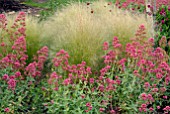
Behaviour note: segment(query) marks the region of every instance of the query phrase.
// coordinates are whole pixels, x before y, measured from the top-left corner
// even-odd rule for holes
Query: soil
[[[21,0],[20,2],[15,0],[0,0],[0,13],[4,13],[3,12],[10,14],[15,14],[16,12],[23,11],[29,14],[31,14],[35,16],[39,16],[39,12],[43,10],[44,10],[46,9],[34,7],[28,6],[24,4],[22,4]],[[46,2],[46,0],[37,0],[34,2],[41,3]]]

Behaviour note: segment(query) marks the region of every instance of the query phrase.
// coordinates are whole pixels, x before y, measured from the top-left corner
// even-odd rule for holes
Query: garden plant
[[[120,3],[113,1],[119,4],[112,5],[112,2],[105,2],[101,1],[97,2],[75,3],[66,6],[58,13],[58,17],[54,15],[45,21],[40,22],[35,18],[29,16],[23,12],[19,12],[18,15],[11,17],[6,16],[6,14],[0,14],[0,102],[0,114],[50,114],[136,114],[157,113],[170,114],[170,76],[169,53],[169,7],[166,1],[162,4],[157,4],[158,8],[156,17],[157,21],[156,35],[152,38],[148,33],[151,28],[146,21],[142,10],[139,11],[142,13],[134,13],[137,11],[129,11],[128,7],[134,6],[128,0]],[[143,0],[137,1],[133,3],[143,6],[145,3]],[[126,8],[122,9],[124,5],[128,5]]]

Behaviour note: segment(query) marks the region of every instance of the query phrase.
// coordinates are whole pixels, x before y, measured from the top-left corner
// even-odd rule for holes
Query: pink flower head
[[[84,93],[83,95],[82,93],[81,98],[84,99],[85,97]]]
[[[71,80],[68,78],[63,81],[63,85],[67,86],[68,85],[71,83]]]
[[[168,9],[170,12],[170,6],[169,4]]]
[[[142,23],[139,27],[140,29],[145,30],[145,25],[143,24]]]
[[[17,78],[21,76],[21,73],[19,71],[15,73],[15,77]]]
[[[57,91],[58,91],[58,87],[55,87],[54,90]]]
[[[6,113],[10,112],[10,109],[9,108],[5,108],[4,110]]]
[[[146,108],[148,106],[146,104],[142,104],[141,107],[142,108]]]
[[[92,74],[91,69],[92,68],[88,67],[87,66],[86,71],[88,74]]]
[[[119,48],[123,46],[120,44],[116,44],[115,43],[114,48]]]
[[[8,85],[8,88],[14,90],[16,86],[16,80],[14,79],[9,79],[8,83],[7,81]]]
[[[166,106],[163,110],[169,112],[170,112],[170,106]]]
[[[102,85],[100,85],[99,88],[100,91],[103,92],[104,92],[105,87]]]
[[[5,43],[3,42],[0,44],[3,48],[5,45]]]
[[[150,87],[150,83],[149,82],[145,82],[144,85],[145,88],[149,88]]]
[[[163,20],[161,20],[162,24],[164,24],[166,22]]]
[[[31,63],[25,68],[27,69],[25,69],[29,76],[36,77],[36,64],[38,63],[34,62],[32,63]]]
[[[88,111],[90,110],[85,110],[86,113],[90,112]]]
[[[158,92],[159,89],[158,88],[154,88],[153,87],[152,92]]]
[[[59,77],[56,72],[53,72],[50,76],[50,78],[54,79],[58,79]]]
[[[7,81],[9,78],[10,77],[6,74],[4,74],[2,78],[3,80]]]
[[[157,73],[156,75],[157,79],[161,79],[163,76],[161,73]]]
[[[15,62],[15,64],[14,62],[15,68],[19,68],[20,67],[20,63],[19,62]]]
[[[112,111],[111,109],[110,114],[116,114],[116,113],[113,109]]]
[[[167,96],[163,96],[164,99],[167,99]]]
[[[89,79],[91,84],[95,83],[94,82],[94,78],[91,78]]]
[[[154,100],[151,94],[148,94],[147,97],[148,100],[153,101],[154,101]]]
[[[103,45],[103,50],[108,50],[109,46],[108,42],[104,42]]]
[[[93,106],[89,106],[88,110],[92,110]]]
[[[87,105],[85,106],[90,107],[91,105],[91,103],[89,102],[85,104]]]
[[[19,12],[19,16],[20,15],[24,16],[25,14],[25,12]]]
[[[142,93],[141,96],[141,97],[143,100],[147,100],[147,94],[146,93]]]
[[[102,112],[106,109],[103,108],[100,108],[99,111]]]
[[[121,84],[121,80],[117,79],[116,78],[116,82],[119,86]]]
[[[149,38],[149,43],[154,43],[154,38]]]
[[[153,112],[154,110],[155,109],[151,107],[149,108],[150,112]]]
[[[126,60],[127,62],[126,58],[122,58],[124,59],[121,59],[118,63],[121,65],[125,64]]]
[[[112,42],[112,46],[115,48],[119,48],[123,46],[119,43],[118,37],[114,37]]]
[[[157,109],[160,109],[160,106],[157,106]]]
[[[165,92],[167,90],[165,89],[167,88],[164,87],[160,88],[161,93],[162,92]]]

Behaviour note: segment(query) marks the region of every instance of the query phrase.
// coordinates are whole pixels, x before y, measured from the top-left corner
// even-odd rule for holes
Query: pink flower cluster
[[[85,110],[85,112],[90,112],[88,111],[92,110],[93,107],[92,106],[90,102],[88,102],[87,104],[86,102],[86,107],[88,107],[88,110]]]
[[[145,92],[140,95],[141,100],[143,100],[144,104],[141,104],[139,110],[144,112],[156,110],[152,106],[148,109],[147,108],[148,104],[153,103],[154,103],[156,99],[155,98],[161,96],[156,96],[154,95],[158,93],[163,94],[166,92],[166,85],[168,85],[170,81],[170,67],[167,63],[168,59],[168,55],[166,54],[164,50],[159,47],[155,49],[153,48],[154,40],[155,39],[151,38],[147,41],[145,40],[146,36],[146,32],[145,31],[146,29],[144,25],[140,25],[138,30],[137,30],[135,38],[132,39],[132,42],[127,44],[125,50],[120,53],[117,52],[117,49],[115,45],[119,43],[117,38],[114,38],[113,43],[113,50],[108,51],[108,52],[104,58],[104,62],[111,68],[116,66],[116,68],[120,68],[119,71],[120,73],[126,70],[126,68],[130,68],[133,72],[134,76],[135,76],[140,79],[139,84],[143,85],[144,91]],[[99,90],[103,92],[104,92],[106,87],[108,91],[109,90],[116,91],[116,89],[113,84],[121,84],[121,79],[117,79],[112,81],[113,82],[111,87],[104,86],[103,84],[99,84]],[[105,80],[104,76],[107,74],[108,70],[103,68],[105,70],[101,70],[103,75],[99,77],[99,80]],[[122,58],[121,55],[124,54],[126,58]],[[163,85],[161,87],[157,86],[159,85]],[[121,67],[118,66],[120,65]],[[167,95],[166,98],[167,100]]]
[[[0,14],[0,28],[5,29],[6,29],[7,21],[6,16],[4,14]]]
[[[134,7],[132,7],[132,10],[138,9],[137,10],[141,8],[142,7],[140,6],[145,7],[146,2],[144,1],[146,0],[126,0],[122,2],[120,0],[116,0],[116,4],[115,2],[116,6],[118,6],[118,8],[123,8],[128,9],[128,6],[133,5]],[[170,0],[157,0],[156,2],[156,6],[157,10],[160,6],[164,5],[168,5],[166,6],[170,5]],[[151,0],[151,4],[146,7],[150,8],[153,12],[154,1],[155,0]],[[138,7],[135,7],[136,5]]]
[[[8,85],[8,89],[15,90],[17,83],[17,79],[21,77],[21,73],[19,71],[17,72],[13,75],[9,76],[8,74],[4,74],[2,78],[2,80],[4,80]]]
[[[26,75],[34,77],[39,76],[41,76],[41,71],[43,70],[45,61],[47,60],[48,54],[48,47],[45,46],[41,48],[37,53],[37,58],[35,55],[34,59],[35,57],[35,61],[31,63],[25,68],[25,73],[24,71],[25,75]]]
[[[10,108],[6,107],[8,108],[6,108],[3,110],[7,113],[10,112]]]
[[[74,65],[70,65],[69,62],[69,57],[68,53],[64,50],[60,50],[56,55],[56,56],[53,60],[54,67],[57,69],[57,68],[61,68],[64,72],[67,72],[68,76],[69,77],[62,77],[66,79],[63,79],[63,83],[62,84],[66,86],[72,83],[77,81],[78,80],[82,80],[84,83],[84,81],[87,82],[88,80],[85,76],[92,74],[91,69],[90,67],[86,67],[86,62],[83,61],[81,64]],[[51,76],[50,77],[49,81],[51,82],[54,79]],[[92,80],[93,79],[90,79],[90,83],[93,83]]]
[[[142,93],[141,96],[142,101],[143,100],[147,100],[153,102],[154,102],[154,100],[151,94],[146,95],[148,94],[144,93]]]
[[[114,37],[112,42],[112,46],[115,48],[121,48],[122,46],[119,41],[118,38],[119,37]]]
[[[108,50],[109,46],[108,42],[104,42],[103,45],[103,50]]]
[[[1,41],[2,39],[1,47],[3,51],[3,54],[0,56],[2,57],[0,61],[1,67],[4,68],[8,67],[9,65],[13,67],[14,69],[19,70],[24,69],[24,67],[26,64],[25,60],[27,59],[27,54],[26,56],[27,48],[26,50],[25,29],[25,14],[24,12],[20,12],[16,19],[15,19],[14,23],[11,27],[11,29],[4,27],[2,29],[2,34]],[[7,21],[3,14],[2,13],[0,17],[2,21],[1,22],[5,24],[3,25],[7,25]],[[8,34],[10,38],[6,39],[7,40],[11,43],[7,45],[4,40],[5,35],[6,33]],[[13,53],[9,53],[8,51],[9,47],[12,51],[13,49]],[[10,45],[11,44],[13,45]],[[7,54],[8,53],[10,54]]]
[[[40,76],[43,69],[44,64],[47,59],[48,55],[48,47],[45,46],[37,52],[38,55],[35,61],[31,63],[27,66],[26,63],[27,57],[28,59],[27,51],[26,38],[25,40],[26,34],[26,24],[25,22],[26,16],[24,12],[20,12],[16,18],[12,26],[9,28],[6,27],[7,23],[7,20],[5,15],[4,14],[0,14],[0,29],[2,30],[0,38],[1,42],[0,48],[2,51],[2,53],[0,55],[0,69],[11,68],[14,75],[7,76],[9,75],[7,74],[5,74],[2,78],[8,85],[8,89],[15,90],[16,87],[18,82],[26,76],[31,76],[35,77],[36,76]],[[8,35],[8,37],[4,36],[7,35]]]
[[[67,52],[66,51],[62,49],[63,50],[61,50],[57,53],[55,59],[54,57],[53,62],[55,66],[56,67],[61,66],[59,65],[63,66],[63,69],[65,65],[68,65],[68,60],[69,56]]]
[[[169,111],[170,113],[170,106],[167,106],[162,110],[166,111],[164,112],[168,114]]]

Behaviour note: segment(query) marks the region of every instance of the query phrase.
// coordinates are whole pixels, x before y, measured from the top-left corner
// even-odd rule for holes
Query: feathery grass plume
[[[133,37],[135,32],[140,24],[148,25],[145,19],[145,16],[141,14],[131,14],[131,13],[127,11],[123,11],[107,3],[107,2],[100,0],[102,1],[93,2],[87,5],[87,3],[71,3],[65,7],[64,7],[48,20],[45,23],[44,28],[44,32],[43,37],[46,44],[50,45],[54,52],[59,51],[57,50],[63,49],[67,51],[72,58],[70,58],[69,62],[76,64],[81,62],[82,61],[86,61],[87,65],[94,66],[100,65],[99,64],[99,59],[102,53],[103,53],[102,49],[102,45],[105,40],[109,40],[111,42],[113,36],[117,36],[120,38],[120,42],[124,45]]]

